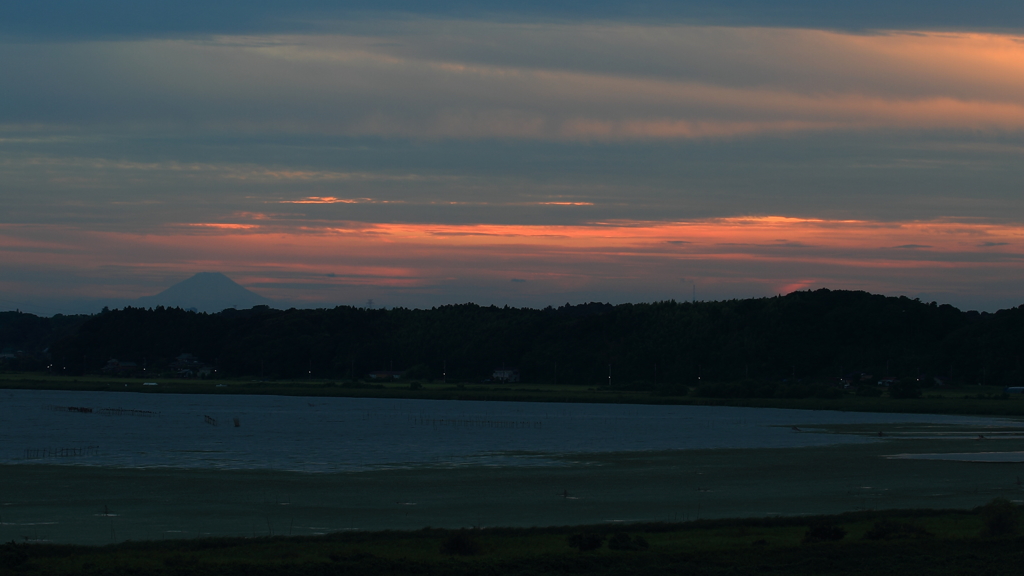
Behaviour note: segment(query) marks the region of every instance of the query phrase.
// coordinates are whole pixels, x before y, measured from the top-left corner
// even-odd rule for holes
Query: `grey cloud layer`
[[[453,0],[429,2],[414,0],[349,0],[343,3],[329,0],[293,0],[287,3],[274,0],[188,0],[137,2],[132,0],[38,0],[0,4],[0,32],[27,37],[137,37],[221,33],[264,33],[310,31],[326,20],[354,21],[363,26],[366,19],[379,19],[381,15],[475,19],[486,21],[613,21],[666,22],[739,26],[800,27],[851,30],[892,29],[1008,29],[1024,27],[1024,8],[1020,3],[1001,0],[977,0],[969,4],[953,0],[910,1],[862,0],[858,2],[823,2],[819,0],[781,0],[770,2],[755,0],[621,0],[598,2],[579,0],[521,0],[513,3],[490,0]]]
[[[53,44],[0,44],[0,72],[10,81],[0,94],[0,124],[76,124],[122,130],[195,130],[250,133],[262,132],[424,138],[528,138],[572,141],[728,137],[747,134],[864,128],[1024,130],[1024,57],[1024,45],[1013,38],[898,34],[865,37],[814,31],[678,27],[511,25],[470,22],[422,21],[399,26],[388,36],[305,36]]]
[[[960,136],[928,140],[925,147],[917,135],[819,135],[815,137],[635,144],[587,144],[522,142],[428,141],[424,142],[317,139],[314,146],[302,138],[130,139],[80,145],[0,145],[0,196],[5,206],[0,222],[30,223],[69,222],[97,229],[152,230],[168,223],[217,221],[247,223],[257,214],[288,214],[295,219],[524,224],[568,224],[621,218],[643,220],[681,219],[748,214],[780,214],[810,217],[911,220],[953,216],[1019,221],[1024,217],[1024,198],[1019,189],[1024,155],[1008,144],[993,151],[988,140],[969,141]],[[368,198],[391,203],[321,204],[280,204],[309,197]],[[589,202],[592,206],[551,205],[541,202]]]

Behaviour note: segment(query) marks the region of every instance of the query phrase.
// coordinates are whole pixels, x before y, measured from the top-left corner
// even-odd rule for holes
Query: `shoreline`
[[[97,377],[58,377],[45,374],[0,374],[0,390],[114,391],[164,394],[265,395],[308,397],[330,397],[527,402],[710,406],[865,412],[1009,417],[1024,417],[1024,397],[1000,398],[1002,389],[994,386],[975,386],[928,390],[922,398],[904,399],[861,397],[850,394],[837,398],[713,398],[684,395],[665,395],[649,391],[610,390],[567,385],[523,384],[515,385],[489,384],[451,384],[427,383],[416,389],[397,383],[379,384],[306,381],[179,380],[175,379],[113,379]]]

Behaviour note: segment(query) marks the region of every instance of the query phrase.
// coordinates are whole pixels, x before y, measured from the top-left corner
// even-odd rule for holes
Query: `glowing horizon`
[[[369,297],[389,306],[389,296],[403,306],[411,293],[437,305],[451,283],[485,287],[500,296],[536,301],[546,295],[589,291],[627,294],[629,282],[642,277],[650,299],[685,299],[694,284],[728,293],[731,285],[753,289],[755,297],[813,287],[856,289],[889,294],[904,292],[906,286],[954,295],[971,281],[1024,281],[1024,230],[1018,224],[946,220],[894,222],[765,216],[704,219],[685,222],[604,222],[570,226],[405,223],[279,224],[196,223],[166,226],[152,234],[97,232],[66,227],[0,226],[0,253],[12,265],[31,266],[41,252],[49,255],[49,263],[85,271],[128,266],[162,278],[181,278],[203,270],[223,271],[264,296],[290,302],[356,304]],[[106,287],[89,297],[136,297],[152,294],[138,287],[117,293]]]

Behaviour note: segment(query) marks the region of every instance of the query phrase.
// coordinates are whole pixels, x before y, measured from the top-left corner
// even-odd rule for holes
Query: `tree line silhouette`
[[[149,375],[162,371],[181,353],[191,353],[217,368],[217,376],[354,380],[378,370],[405,370],[408,379],[477,382],[488,379],[496,366],[518,367],[523,382],[575,384],[619,388],[654,389],[663,386],[734,382],[810,382],[862,374],[877,378],[936,377],[959,384],[1023,385],[1021,358],[1024,341],[1024,306],[987,314],[961,311],[952,306],[860,292],[820,289],[775,297],[709,302],[664,302],[614,305],[595,303],[536,309],[459,304],[426,309],[372,309],[341,306],[332,309],[276,310],[264,306],[209,314],[170,308],[106,310],[96,315],[40,317],[16,312],[0,313],[0,348],[24,350],[23,367],[49,365],[63,374],[98,373],[110,358],[146,365]]]

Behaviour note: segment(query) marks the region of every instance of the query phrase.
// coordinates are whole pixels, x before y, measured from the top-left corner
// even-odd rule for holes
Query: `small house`
[[[519,382],[520,378],[520,374],[518,369],[514,368],[501,367],[494,370],[491,379],[492,382],[513,383]]]
[[[175,372],[178,377],[185,378],[204,377],[208,376],[212,373],[213,369],[204,363],[197,357],[189,353],[182,353],[168,366]]]
[[[110,359],[102,369],[103,373],[116,376],[129,376],[137,373],[140,370],[136,362],[123,362],[116,359]]]

